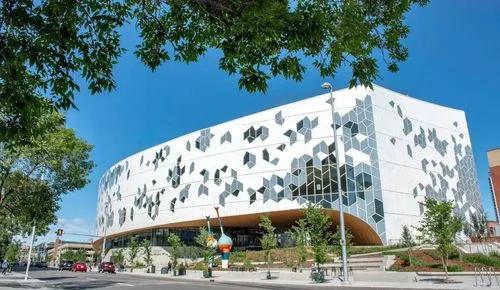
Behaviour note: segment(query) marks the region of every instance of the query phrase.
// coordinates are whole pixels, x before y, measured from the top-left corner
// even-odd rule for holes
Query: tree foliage
[[[75,251],[71,250],[68,250],[64,251],[61,255],[61,259],[64,260],[69,261],[73,261],[75,260],[74,256],[75,258]]]
[[[360,83],[368,87],[378,76],[378,66],[375,52],[380,50],[387,69],[395,73],[398,69],[398,63],[408,58],[408,51],[400,41],[408,36],[409,28],[404,22],[405,14],[415,3],[423,7],[429,0],[351,1],[313,1],[309,0],[293,1],[274,0],[228,1],[182,0],[165,1],[149,0],[132,6],[132,16],[140,30],[142,42],[138,47],[136,54],[140,60],[153,69],[171,59],[187,63],[196,61],[209,49],[221,50],[222,55],[219,61],[219,67],[229,73],[240,75],[239,86],[251,92],[258,91],[265,92],[269,78],[278,76],[298,81],[302,80],[305,69],[302,58],[312,58],[314,66],[318,69],[322,77],[332,77],[341,66],[349,66],[352,72],[350,87]]]
[[[17,241],[12,241],[7,247],[5,252],[5,256],[11,265],[19,261],[22,256],[21,247],[21,243]]]
[[[112,256],[113,258],[113,262],[119,267],[124,264],[125,259],[124,250],[121,248],[115,251],[114,251]]]
[[[150,240],[146,239],[144,240],[143,240],[141,244],[141,248],[143,253],[146,266],[147,267],[149,267],[151,265],[152,261],[152,244]]]
[[[101,251],[94,251],[94,253],[92,255],[92,262],[95,263],[101,263]]]
[[[180,248],[182,244],[182,242],[179,236],[174,233],[170,233],[167,240],[169,245],[171,248],[170,252],[173,266],[174,270],[175,269],[177,265],[177,261],[180,255]]]
[[[341,235],[341,231],[340,226],[337,226],[335,231],[332,236],[332,248],[337,257],[342,257]],[[345,229],[345,243],[347,252],[348,254],[351,250],[352,246],[352,242],[353,236],[350,231],[346,228]]]
[[[415,242],[413,237],[407,225],[403,225],[402,229],[402,233],[401,237],[402,245],[407,248],[407,251],[409,259],[409,264],[412,265],[412,259],[411,252],[412,254],[412,249],[415,245]]]
[[[111,70],[124,50],[120,44],[119,27],[125,23],[128,11],[127,6],[121,1],[105,0],[65,1],[1,0],[0,45],[0,137],[4,140],[11,139],[23,142],[37,136],[39,120],[56,109],[67,109],[74,106],[73,102],[74,92],[81,90],[76,77],[81,78],[88,82],[88,87],[92,93],[97,93],[115,88]]]
[[[397,72],[399,63],[408,59],[408,50],[401,41],[409,35],[409,27],[404,22],[405,14],[415,5],[424,6],[429,0],[346,1],[216,0],[122,0],[53,1],[49,0],[1,0],[0,17],[0,139],[27,143],[46,130],[39,121],[48,113],[74,107],[74,93],[80,90],[80,79],[86,83],[90,92],[94,94],[114,89],[113,67],[126,49],[120,42],[120,28],[127,23],[133,23],[140,33],[140,42],[135,49],[135,55],[152,70],[171,60],[187,63],[195,62],[210,49],[220,51],[219,67],[230,74],[239,74],[239,87],[251,92],[266,91],[269,78],[280,77],[301,81],[306,70],[304,59],[311,59],[322,77],[333,77],[341,67],[346,66],[352,71],[350,86],[361,84],[368,86],[378,77],[379,68],[378,53],[389,71]]]
[[[42,235],[47,233],[49,225],[57,221],[55,214],[59,208],[60,197],[64,194],[82,188],[89,182],[88,176],[95,165],[90,159],[91,145],[76,136],[74,131],[61,125],[45,133],[34,142],[28,145],[4,142],[0,142],[0,217],[0,232],[11,236],[19,234],[24,235],[30,233],[32,225],[36,225],[36,235]],[[52,124],[60,118],[60,114],[53,114],[47,117],[46,124]]]
[[[314,256],[314,261],[319,264],[323,264],[327,262],[328,258],[327,249],[328,251],[328,246],[332,240],[331,227],[332,223],[328,215],[321,206],[316,204],[308,203],[303,210],[305,222],[306,226],[307,226],[311,241],[311,244]]]
[[[470,224],[468,223],[464,223],[464,231],[466,235],[472,238],[474,238],[481,243],[482,243],[485,238],[487,238],[489,234],[487,226],[487,220],[486,215],[482,212],[477,212],[474,214],[470,214]]]
[[[68,250],[64,252],[61,254],[62,260],[66,260],[76,262],[86,262],[86,251],[82,249],[80,249],[75,251],[73,250]]]
[[[209,239],[210,235],[206,227],[201,227],[198,234],[195,238],[195,240],[196,244],[200,247],[199,250],[200,255],[203,259],[203,263],[208,270],[208,267],[213,258],[213,257],[216,253],[216,249],[208,244]]]
[[[134,236],[130,238],[129,245],[129,249],[128,254],[130,266],[133,267],[135,264],[135,259],[137,258],[141,246],[138,240],[138,236]]]
[[[455,250],[454,243],[456,236],[462,229],[462,220],[458,217],[453,216],[453,210],[454,206],[452,201],[438,201],[435,199],[430,198],[425,200],[424,204],[425,208],[424,216],[418,229],[421,235],[421,239],[422,241],[437,245],[437,251],[441,256],[443,265],[446,275],[446,280],[448,277],[448,269],[447,271],[448,258],[451,252]]]
[[[265,253],[264,255],[268,265],[268,274],[270,271],[270,266],[273,259],[272,252],[277,246],[277,238],[275,232],[275,228],[272,224],[272,222],[270,217],[268,213],[260,215],[260,221],[259,226],[264,232],[263,236],[260,238],[261,246]]]
[[[75,252],[74,261],[77,262],[87,262],[87,251],[83,249],[80,249]]]
[[[307,259],[307,244],[308,230],[305,219],[298,219],[288,232],[295,244],[296,248],[297,260],[299,268],[302,269],[303,266]]]

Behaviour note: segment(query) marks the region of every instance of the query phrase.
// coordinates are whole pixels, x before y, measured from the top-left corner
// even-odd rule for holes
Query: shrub
[[[395,254],[399,259],[403,260],[405,265],[408,265],[409,263],[409,258],[408,253],[404,252],[396,252]]]
[[[499,258],[492,256],[488,256],[481,254],[466,254],[464,255],[463,256],[463,260],[470,263],[493,267],[500,267],[500,258]]]
[[[460,258],[460,254],[459,249],[455,247],[455,248],[452,249],[449,254],[449,259],[455,259],[455,260]]]
[[[255,267],[254,266],[251,261],[252,260],[246,259],[245,258],[244,264],[244,268],[249,271],[253,271]]]
[[[462,272],[464,271],[463,267],[462,267],[459,265],[448,265],[447,269],[448,269],[449,272]]]
[[[447,268],[448,272],[463,272],[464,270],[462,266],[458,265],[448,265]],[[443,270],[443,265],[441,264],[433,264],[429,267],[436,269],[440,269]]]
[[[204,262],[203,261],[199,261],[201,262],[198,262],[192,265],[193,266],[195,270],[203,271],[206,270],[207,267],[206,266]]]
[[[246,257],[246,253],[244,252],[232,252],[229,257],[229,264],[236,263],[244,262],[244,261]]]
[[[138,261],[135,263],[135,268],[141,268],[145,267],[145,264]]]

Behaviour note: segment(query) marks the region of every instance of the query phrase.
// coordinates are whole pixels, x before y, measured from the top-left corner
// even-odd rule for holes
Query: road
[[[30,277],[43,281],[24,284],[19,284],[13,283],[9,285],[2,282],[1,276],[0,279],[0,289],[102,289],[141,289],[154,290],[158,289],[181,290],[192,290],[196,289],[219,290],[245,290],[274,289],[278,290],[295,289],[302,289],[306,290],[313,289],[331,289],[330,287],[304,286],[271,285],[253,285],[246,283],[240,285],[216,282],[198,282],[173,280],[162,277],[151,277],[135,275],[98,273],[94,272],[80,273],[69,272],[67,271],[61,272],[54,269],[33,269],[30,273]],[[353,290],[373,290],[376,288],[352,287],[346,289]]]

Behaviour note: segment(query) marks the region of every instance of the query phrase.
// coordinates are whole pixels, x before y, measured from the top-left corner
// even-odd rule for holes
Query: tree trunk
[[[411,267],[412,264],[412,261],[411,250],[408,250],[409,263]]]
[[[442,258],[442,262],[445,273],[445,279],[447,282],[448,278],[447,263],[447,258],[446,256],[446,260],[443,254]]]
[[[267,255],[268,272],[269,274],[270,272],[271,257],[271,255],[270,251]]]

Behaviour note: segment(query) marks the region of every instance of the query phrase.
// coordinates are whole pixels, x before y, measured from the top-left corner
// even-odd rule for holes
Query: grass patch
[[[493,267],[500,267],[500,258],[498,257],[492,256],[488,256],[481,254],[464,254],[463,256],[463,260],[470,263]]]

